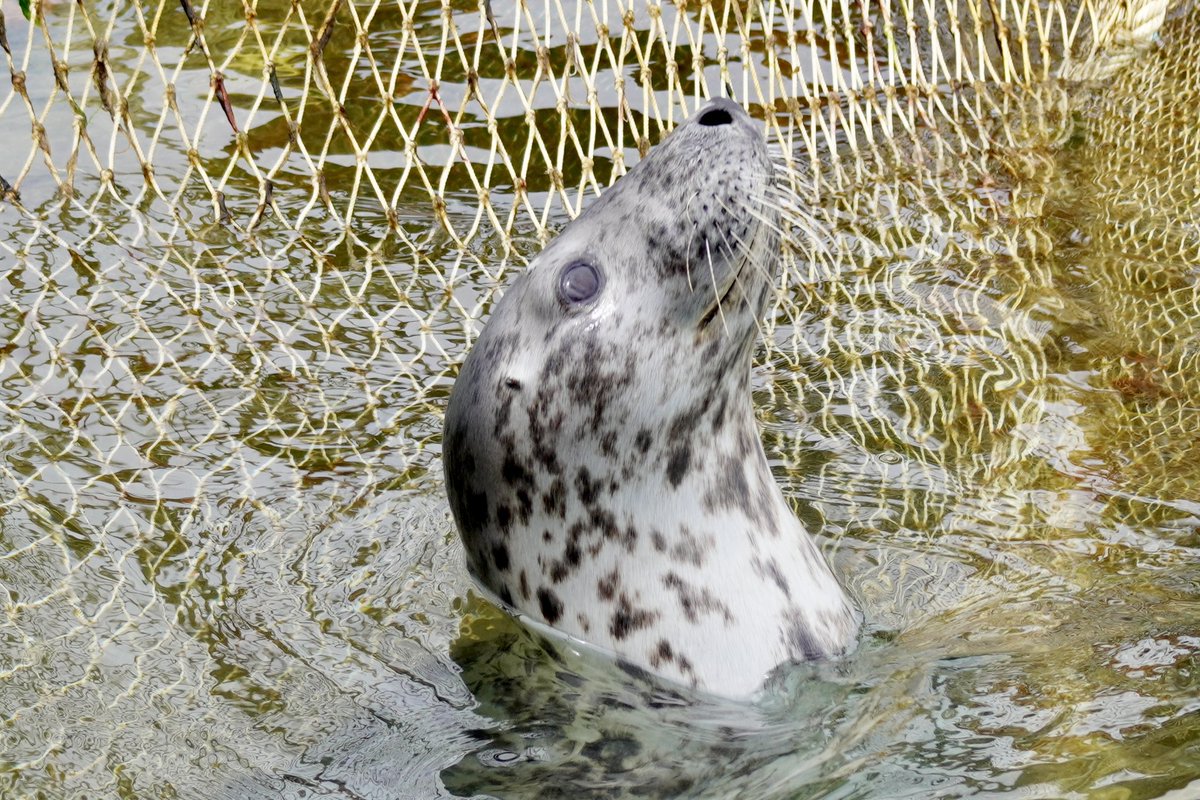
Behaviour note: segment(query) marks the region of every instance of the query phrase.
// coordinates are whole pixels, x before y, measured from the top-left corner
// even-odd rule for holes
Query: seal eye
[[[590,263],[583,261],[576,261],[568,265],[561,274],[559,290],[562,298],[569,304],[580,304],[591,300],[599,291],[601,284],[601,277],[599,271]]]

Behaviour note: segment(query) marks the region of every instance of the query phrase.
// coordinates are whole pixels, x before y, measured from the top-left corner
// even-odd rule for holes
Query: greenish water
[[[947,116],[856,157],[844,129],[808,164],[804,146],[790,144],[820,200],[798,194],[794,239],[755,374],[755,401],[775,475],[864,610],[868,624],[857,652],[840,662],[792,667],[756,706],[719,703],[645,681],[531,635],[472,594],[441,486],[440,419],[457,368],[495,296],[594,185],[561,121],[554,82],[522,76],[523,102],[496,51],[482,47],[475,76],[448,57],[438,93],[464,134],[458,158],[436,103],[418,127],[446,18],[439,4],[339,6],[324,57],[332,86],[351,73],[340,112],[305,72],[328,7],[305,2],[286,9],[208,8],[204,41],[230,95],[242,138],[207,97],[213,76],[178,7],[86,6],[93,28],[107,30],[109,84],[129,99],[128,123],[115,123],[97,98],[94,49],[78,5],[46,4],[50,30],[98,156],[81,147],[73,197],[65,200],[32,140],[24,97],[0,96],[0,131],[14,146],[0,156],[0,177],[20,182],[20,201],[0,204],[0,797],[163,798],[371,797],[1184,798],[1200,796],[1200,12],[1187,3],[1173,11],[1155,47],[1114,79],[1083,88],[1050,82],[1007,93],[946,89]],[[537,72],[536,29],[554,75],[570,60],[564,31],[578,25],[581,53],[596,63],[600,118],[623,138],[587,144],[586,84],[572,77],[573,118],[600,187],[655,138],[673,89],[664,72],[637,86],[636,58],[614,66],[588,12],[523,9],[494,7],[517,75]],[[4,5],[7,38],[61,180],[79,131],[35,29]],[[817,15],[807,56],[826,74],[853,68],[840,24]],[[720,88],[712,28],[696,49],[675,56],[684,87]],[[731,45],[730,83],[739,94],[765,63],[762,30],[753,26],[746,55]],[[467,51],[490,36],[474,5],[446,6]],[[124,125],[149,143],[160,193],[148,190]],[[513,231],[512,245],[483,212],[475,182],[490,163],[487,203]],[[254,30],[272,51],[284,105],[275,102]],[[355,19],[369,15],[371,58],[353,56]],[[272,208],[257,218],[264,191],[251,166],[272,174]],[[663,25],[699,24],[701,12],[670,9]],[[611,92],[618,74],[631,83],[627,117]],[[653,23],[641,5],[626,30],[645,38]],[[170,82],[192,153],[163,98]],[[481,85],[496,131],[466,87]],[[222,225],[209,185],[220,191],[230,219]],[[424,185],[440,187],[444,222]],[[394,85],[391,117],[378,83]]]

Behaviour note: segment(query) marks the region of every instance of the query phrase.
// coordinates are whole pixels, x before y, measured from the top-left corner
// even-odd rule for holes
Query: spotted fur
[[[444,459],[448,492],[472,573],[483,585],[522,613],[614,653],[633,666],[725,696],[749,696],[780,662],[835,656],[852,644],[858,625],[856,613],[812,541],[790,510],[772,478],[755,426],[750,399],[750,366],[756,331],[778,266],[778,241],[767,196],[772,172],[760,131],[739,106],[715,100],[678,129],[550,243],[502,299],[460,372],[446,416]],[[575,305],[559,290],[564,270],[581,260],[595,266],[604,279],[595,299]]]

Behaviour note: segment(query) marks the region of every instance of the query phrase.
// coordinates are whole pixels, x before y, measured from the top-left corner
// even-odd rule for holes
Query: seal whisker
[[[727,335],[729,332],[729,327],[722,306],[722,297],[717,282],[714,265],[713,264],[710,244],[706,239],[705,244],[705,250],[709,268],[709,274],[714,296],[717,314],[720,318],[724,329]],[[737,270],[733,275],[733,281],[731,287],[737,280]],[[707,324],[708,314],[702,321],[702,326]],[[718,202],[724,207],[724,203],[718,197]],[[724,238],[724,231],[721,236]]]
[[[764,194],[763,201],[773,197],[776,202],[775,209],[814,220],[814,216],[808,211],[797,204],[797,197],[795,192],[789,188],[772,186]]]
[[[731,247],[726,231],[722,229],[721,234],[726,244],[736,259],[743,262],[739,268],[733,271],[730,285],[723,296],[717,298],[717,308],[721,309],[721,302],[735,287],[739,289],[746,301],[750,303],[750,294],[744,285],[742,272],[748,267],[759,272],[766,282],[771,283],[775,279],[772,271],[760,261],[751,243],[747,243],[738,233],[729,231],[728,236],[732,236],[737,247]],[[779,231],[770,221],[747,205],[743,205],[739,208],[769,230]],[[754,328],[761,334],[764,329],[757,308],[753,318]],[[731,209],[724,200],[718,200],[722,210],[735,217],[738,209]],[[730,332],[726,323],[725,324],[726,333]]]
[[[818,220],[810,213],[804,210],[795,203],[795,198],[783,190],[775,190],[775,199],[768,196],[760,198],[745,198],[749,202],[757,202],[760,208],[772,210],[784,214],[790,224],[801,228],[803,233],[809,234],[816,238]],[[788,235],[783,226],[776,220],[759,212],[756,217],[764,224],[768,225],[783,239],[787,239]],[[746,209],[750,214],[760,211],[747,203]]]
[[[692,281],[691,268],[691,261],[692,245],[695,239],[696,229],[699,223],[694,214],[693,203],[700,197],[700,189],[695,189],[685,205],[685,213],[691,224],[690,227],[691,232],[686,246],[684,250],[684,265],[689,291],[694,293],[695,287]]]
[[[764,219],[769,224],[774,224],[782,243],[795,244],[797,240],[795,232],[799,232],[808,246],[820,254],[827,256],[831,255],[827,240],[828,233],[822,231],[822,227],[816,217],[796,204],[795,198],[780,192],[780,204],[768,205],[765,199],[761,203],[762,207],[772,209],[780,213],[786,220],[787,227]],[[748,213],[755,213],[754,209],[748,208]]]
[[[755,256],[752,244],[745,241],[737,233],[731,233],[741,249],[741,253],[752,267],[760,269],[769,282],[773,278],[772,271]],[[767,216],[747,205],[743,205],[742,210],[765,228],[782,238],[784,234],[783,229]],[[740,278],[740,270],[734,276]],[[728,207],[722,203],[723,208],[728,211]]]
[[[813,223],[817,222],[816,217],[809,211],[798,205],[795,193],[784,187],[771,187],[759,201],[765,207],[770,200],[775,201],[770,207],[780,212],[787,214],[789,218],[798,217]]]
[[[743,207],[746,213],[753,217],[759,223],[777,235],[782,239],[786,236],[784,229],[774,220],[767,215],[756,209],[748,205]]]

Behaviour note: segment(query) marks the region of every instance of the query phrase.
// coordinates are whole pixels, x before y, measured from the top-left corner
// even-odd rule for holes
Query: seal
[[[758,327],[779,269],[779,236],[772,165],[760,129],[737,103],[715,99],[681,125],[544,248],[498,303],[456,380],[445,418],[444,467],[449,499],[473,576],[497,598],[530,618],[605,650],[637,668],[725,697],[751,697],[777,665],[838,655],[852,645],[859,625],[857,612],[773,480],[754,420],[750,391],[751,360]]]

